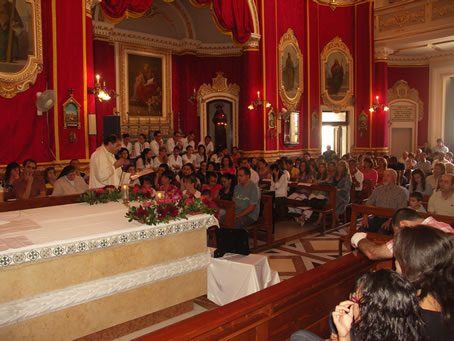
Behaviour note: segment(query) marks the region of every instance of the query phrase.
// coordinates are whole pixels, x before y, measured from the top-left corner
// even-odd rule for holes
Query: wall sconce
[[[260,91],[257,91],[257,97],[255,101],[250,103],[250,104],[248,107],[249,111],[250,110],[258,109],[265,104],[266,109],[271,107],[271,103],[264,101],[260,98]]]
[[[98,73],[96,76],[96,80],[95,87],[93,88],[88,88],[88,92],[89,94],[93,94],[97,97],[100,102],[109,100],[113,97],[118,96],[115,91],[115,90],[111,89],[107,89],[105,81],[101,87],[100,76]]]
[[[194,87],[193,92],[193,93],[188,99],[188,101],[193,104],[196,104],[197,102],[196,90]]]
[[[383,109],[386,113],[389,109],[389,107],[384,104],[380,104],[379,100],[379,96],[378,95],[375,97],[375,101],[372,106],[369,110],[371,113],[376,111],[378,109]]]

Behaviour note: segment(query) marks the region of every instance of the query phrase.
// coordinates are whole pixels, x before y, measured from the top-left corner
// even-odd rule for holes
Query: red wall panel
[[[410,67],[412,66],[397,67],[389,65],[388,68],[388,87],[392,88],[395,83],[400,80],[404,80],[408,82],[409,87],[418,90],[419,96],[424,104],[424,116],[418,125],[418,146],[422,146],[427,140],[428,136],[429,96],[429,66],[418,66]]]

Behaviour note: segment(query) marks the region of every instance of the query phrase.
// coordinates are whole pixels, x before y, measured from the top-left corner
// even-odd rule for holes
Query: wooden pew
[[[273,239],[273,219],[272,196],[263,194],[261,196],[261,205],[263,205],[258,220],[247,228],[249,235],[253,240],[254,245],[252,250],[256,251],[258,247],[258,240],[262,240],[267,243],[262,247],[268,247],[272,245]],[[226,217],[221,227],[226,228],[235,228],[235,205],[234,201],[219,200],[215,200],[215,202],[220,208],[224,208],[226,211]],[[214,234],[211,234],[211,237],[215,238]]]
[[[312,211],[318,213],[322,215],[322,230],[321,234],[324,235],[326,230],[326,215],[331,214],[331,227],[333,230],[336,226],[336,218],[335,214],[336,210],[336,188],[333,186],[325,186],[313,184],[309,187],[313,190],[317,190],[327,192],[329,193],[328,201],[325,206],[321,209],[317,209],[311,208]],[[293,207],[298,207],[305,206],[300,202],[302,201],[289,199],[287,201],[287,205]],[[289,187],[294,188],[303,188],[303,187],[307,188],[308,186],[302,185],[295,183],[291,183],[293,184],[289,184]]]
[[[247,228],[250,236],[252,236],[254,245],[252,250],[257,251],[258,246],[257,239],[264,240],[266,243],[265,247],[271,246],[273,241],[273,200],[271,195],[261,194],[261,202],[262,208],[258,220]]]
[[[288,339],[293,332],[302,329],[309,330],[325,338],[328,337],[328,319],[330,311],[341,301],[346,299],[355,281],[361,274],[372,270],[378,267],[380,263],[371,262],[364,255],[351,253],[300,275],[221,307],[198,315],[136,339],[141,341],[164,340],[260,340],[280,341]]]
[[[357,232],[358,228],[357,221],[359,215],[364,214],[387,217],[392,217],[396,211],[394,209],[364,205],[352,204],[352,212],[351,216],[350,227],[348,235],[344,236],[339,239],[339,254],[341,257],[343,252],[342,247],[344,243],[349,246],[351,251],[350,240],[353,234]],[[454,217],[450,216],[446,216],[433,214],[429,213],[418,213],[422,218],[432,217],[438,221],[441,221],[450,224],[454,223]],[[368,238],[375,241],[379,243],[387,242],[393,238],[392,236],[388,236],[382,235],[375,233],[367,233]]]
[[[78,202],[81,194],[76,194],[74,195],[63,196],[55,197],[44,197],[28,199],[12,201],[4,202],[0,203],[0,212],[12,211],[44,207],[61,205],[72,204]]]

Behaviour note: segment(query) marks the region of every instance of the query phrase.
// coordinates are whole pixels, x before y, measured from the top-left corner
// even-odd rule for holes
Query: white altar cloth
[[[251,254],[247,256],[228,253],[221,258],[212,258],[208,270],[208,291],[207,296],[209,300],[219,305],[224,305],[256,292],[280,282],[277,271],[272,271],[266,257],[261,255]]]
[[[135,221],[129,222],[125,215],[127,211],[127,207],[121,203],[112,202],[107,204],[90,205],[86,203],[82,203],[7,212],[0,213],[0,268],[18,264],[71,254],[136,242],[140,240],[152,239],[218,224],[216,219],[209,215],[200,215],[190,216],[186,219],[173,221],[168,224],[160,224],[153,226],[145,225]]]

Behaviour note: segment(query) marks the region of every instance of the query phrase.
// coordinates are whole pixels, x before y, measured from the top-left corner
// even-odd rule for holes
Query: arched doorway
[[[212,79],[212,85],[204,84],[199,88],[198,95],[198,101],[199,105],[198,110],[200,117],[200,139],[210,134],[216,147],[225,146],[230,149],[234,146],[238,146],[238,113],[239,95],[240,87],[235,84],[228,84],[227,79],[224,77],[222,72],[217,72],[217,76]]]

